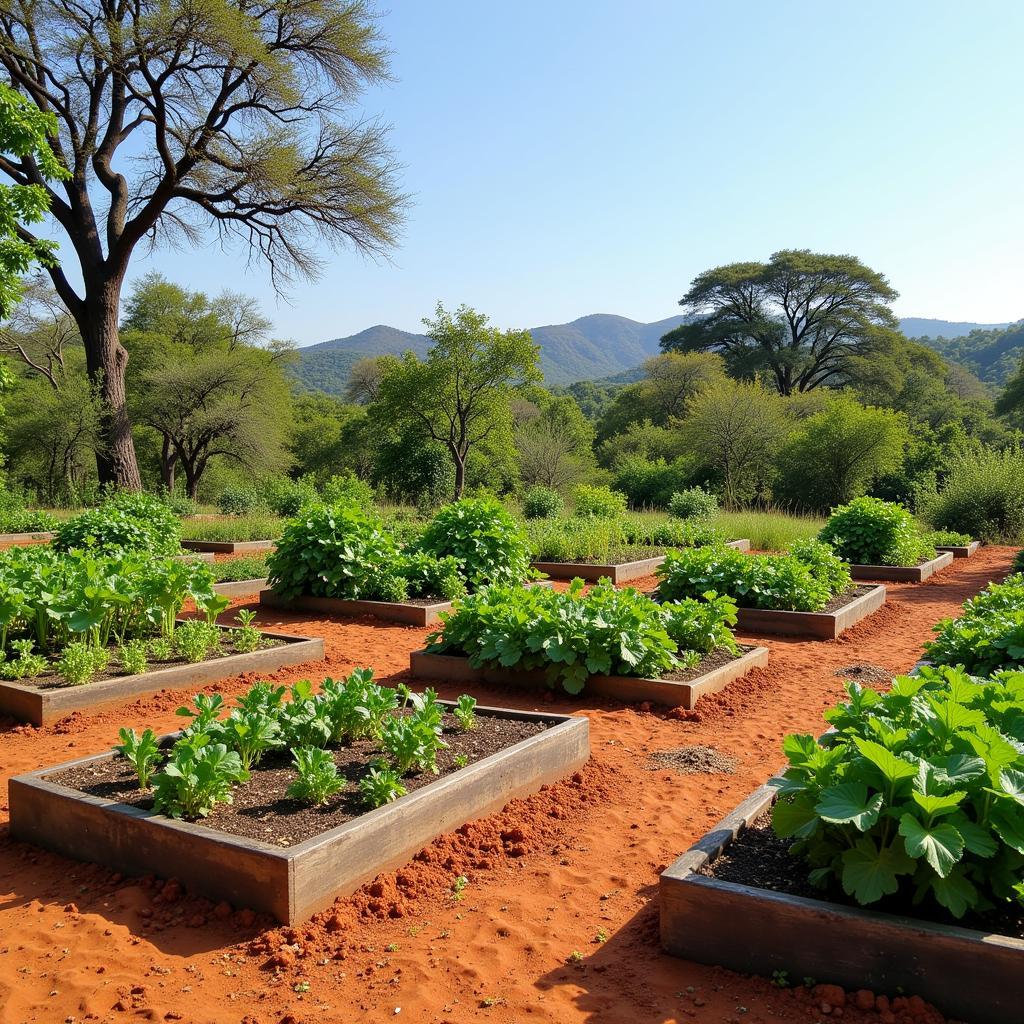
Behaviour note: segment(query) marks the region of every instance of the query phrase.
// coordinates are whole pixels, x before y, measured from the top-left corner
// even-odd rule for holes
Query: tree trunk
[[[125,377],[128,354],[119,341],[118,317],[121,277],[115,279],[103,278],[85,283],[87,295],[80,318],[76,318],[84,344],[89,379],[98,386],[105,411],[105,445],[96,453],[99,481],[123,489],[139,491],[142,486],[126,402]]]
[[[455,467],[454,500],[460,500],[464,491],[465,481],[465,461],[457,452],[453,452],[453,459]]]
[[[173,492],[175,484],[177,453],[172,447],[170,438],[164,434],[162,443],[160,467],[162,483],[169,494]]]

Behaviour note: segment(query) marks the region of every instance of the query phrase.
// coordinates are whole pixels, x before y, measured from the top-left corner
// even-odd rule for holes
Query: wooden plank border
[[[833,612],[810,612],[741,608],[737,609],[737,629],[748,633],[778,635],[803,636],[821,639],[834,639],[860,621],[874,613],[885,603],[886,589],[884,585],[879,585]]]
[[[247,580],[219,582],[212,585],[215,593],[233,598],[259,594],[267,586],[268,578],[260,578]]]
[[[894,566],[853,564],[849,566],[852,579],[862,581],[884,580],[894,582],[920,583],[939,571],[946,568],[953,563],[954,555],[951,551],[945,551],[935,558],[915,566],[906,567]]]
[[[324,640],[263,630],[262,637],[281,642],[275,647],[248,653],[232,654],[195,664],[176,665],[150,670],[144,673],[91,682],[83,685],[42,689],[18,681],[0,681],[0,713],[39,726],[51,724],[78,710],[84,710],[166,689],[178,689],[201,685],[250,672],[273,672],[280,668],[325,659]]]
[[[949,552],[953,554],[954,558],[968,558],[973,556],[977,551],[981,545],[981,541],[975,540],[966,545],[954,545],[950,546],[944,545],[936,545],[936,551],[941,552]]]
[[[791,978],[810,977],[849,988],[920,995],[948,1015],[978,1024],[1003,1024],[1018,1017],[1024,1000],[1024,940],[786,894],[720,880],[697,873],[704,865],[715,860],[739,832],[771,805],[777,792],[768,784],[758,789],[661,874],[659,883],[661,944],[667,953],[700,963],[718,965],[738,972],[770,977],[773,971],[786,971]]]
[[[34,532],[8,533],[0,534],[0,546],[15,546],[21,544],[38,544],[50,542],[55,538],[56,533],[52,531],[36,531]]]
[[[426,605],[406,603],[303,596],[292,598],[284,598],[271,589],[264,589],[259,592],[260,607],[286,611],[352,617],[371,615],[384,620],[421,627],[439,623],[441,613],[451,610],[453,602],[447,601]]]
[[[686,682],[636,677],[597,675],[588,677],[582,696],[597,695],[631,703],[647,702],[692,709],[701,696],[719,691],[754,668],[764,666],[768,660],[768,648],[751,646],[736,660]],[[429,653],[422,650],[410,654],[410,675],[416,679],[441,680],[468,684],[483,683],[541,689],[547,688],[547,675],[541,670],[525,671],[471,666],[467,657]]]
[[[182,822],[50,783],[46,777],[66,768],[114,757],[110,752],[17,776],[9,781],[10,833],[13,839],[38,845],[75,859],[94,862],[131,875],[153,874],[180,879],[194,893],[273,915],[282,923],[295,924],[331,904],[336,897],[349,894],[381,872],[403,864],[435,837],[502,808],[512,798],[526,796],[580,768],[589,758],[589,726],[586,718],[478,707],[477,713],[548,722],[549,728],[425,786],[397,800],[289,848],[215,831],[200,823]]]

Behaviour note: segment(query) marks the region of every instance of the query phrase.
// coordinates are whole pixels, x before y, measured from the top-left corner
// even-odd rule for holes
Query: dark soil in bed
[[[349,783],[322,807],[313,807],[285,796],[288,787],[297,777],[289,752],[268,753],[251,774],[250,780],[234,787],[232,804],[219,804],[201,824],[216,830],[288,848],[366,813],[358,788],[358,782],[381,752],[372,741],[364,740],[331,750],[340,773]],[[438,753],[438,776],[428,772],[407,777],[402,781],[409,793],[457,770],[455,756],[466,755],[469,765],[549,728],[544,722],[507,718],[478,713],[475,728],[467,733],[458,730],[454,716],[445,714],[443,739],[449,746]],[[125,759],[116,757],[48,775],[46,780],[98,797],[146,809],[152,808],[151,794],[140,792],[134,771]]]
[[[826,889],[815,888],[808,880],[809,869],[805,862],[789,853],[791,841],[778,838],[770,826],[770,814],[767,812],[743,829],[718,859],[700,869],[699,873],[716,879],[847,906],[858,906],[836,883]],[[947,925],[954,925],[1024,939],[1024,908],[1000,910],[966,915],[957,920],[936,906],[913,906],[910,902],[889,900],[874,904],[866,909],[926,920]]]
[[[58,673],[54,671],[43,675],[17,680],[18,684],[40,690],[67,689],[76,688],[66,682]],[[110,660],[107,670],[95,674],[89,682],[79,685],[88,686],[97,682],[125,677],[129,675],[118,663],[116,645],[109,648]],[[165,661],[148,660],[146,672],[188,664],[183,657],[177,656]],[[242,653],[235,650],[226,640],[219,653],[206,657],[201,664]],[[265,638],[259,650],[271,649],[283,645],[286,641]]]
[[[741,656],[755,649],[753,646],[739,645],[740,655],[736,655],[724,648],[719,648],[703,657],[696,665],[688,668],[680,668],[674,671],[666,673],[657,678],[678,682],[689,682],[716,669],[726,666]]]
[[[834,596],[828,604],[822,609],[820,609],[820,613],[832,613],[841,609],[856,599],[874,590],[877,585],[854,585],[845,591]]]

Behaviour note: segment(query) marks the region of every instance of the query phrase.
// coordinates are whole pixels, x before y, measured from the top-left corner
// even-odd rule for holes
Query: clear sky
[[[1024,102],[1024,4],[1016,0],[864,0],[844,5],[798,0],[676,0],[519,0],[515,4],[458,0],[391,0],[380,24],[393,50],[394,83],[367,96],[366,109],[394,124],[392,137],[413,199],[400,247],[389,262],[374,263],[350,252],[332,255],[320,282],[295,286],[287,303],[275,300],[264,272],[244,270],[245,255],[217,250],[157,254],[133,267],[133,277],[153,268],[188,286],[215,292],[224,286],[261,295],[280,335],[306,345],[383,323],[415,331],[437,301],[475,305],[503,327],[558,323],[598,311],[649,321],[671,316],[694,274],[721,263],[760,258],[787,246],[852,254],[887,274],[899,293],[898,314],[986,322],[1024,318],[1024,135],[1021,119]]]

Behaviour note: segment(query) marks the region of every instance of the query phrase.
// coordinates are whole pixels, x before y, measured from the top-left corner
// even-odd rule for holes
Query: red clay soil
[[[643,711],[600,700],[539,699],[513,690],[478,691],[485,703],[583,713],[590,718],[593,761],[575,777],[435,842],[404,869],[385,875],[296,930],[277,928],[243,910],[192,898],[173,882],[126,879],[12,841],[0,832],[0,1022],[118,1021],[136,1019],[267,1024],[401,1020],[427,1023],[468,1021],[626,1024],[695,1021],[755,1024],[826,1021],[940,1024],[942,1017],[916,999],[880,1000],[874,1009],[869,993],[775,989],[769,982],[667,957],[658,948],[656,886],[659,871],[779,766],[784,733],[820,731],[823,711],[842,694],[838,669],[861,663],[904,672],[918,659],[935,621],[955,614],[963,600],[1007,573],[1014,550],[989,546],[919,585],[891,585],[885,608],[833,642],[768,639],[771,663],[686,712]],[[121,725],[168,731],[181,723],[172,713],[187,694],[167,692],[40,729],[8,723],[0,729],[0,772],[4,777],[108,748]],[[421,647],[426,630],[372,620],[322,620],[262,611],[262,624],[326,639],[326,662],[275,674],[280,681],[342,673],[368,663],[386,683],[406,678],[409,651]],[[737,763],[733,775],[683,775],[650,766],[648,754],[692,744],[709,744]],[[220,686],[223,693],[237,693],[254,680],[240,676]],[[460,875],[468,879],[458,899],[452,885]],[[458,687],[442,687],[442,696],[457,696]]]

